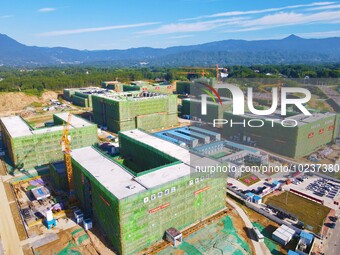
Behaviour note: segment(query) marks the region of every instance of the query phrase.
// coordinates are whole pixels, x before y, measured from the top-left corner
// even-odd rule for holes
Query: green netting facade
[[[44,128],[46,132],[19,137],[11,137],[5,126],[0,122],[1,129],[3,130],[3,138],[6,149],[13,165],[14,166],[21,166],[26,169],[27,169],[58,161],[63,160],[64,156],[61,147],[60,143],[62,135],[62,129],[48,131],[49,128]],[[71,128],[69,131],[70,136],[72,137],[72,141],[71,145],[73,149],[89,146],[97,143],[97,128],[95,124],[78,128]],[[62,119],[54,115],[54,120],[56,125],[62,125]]]
[[[333,141],[337,122],[337,116],[336,115],[323,118],[304,125],[293,127],[284,127],[278,123],[274,123],[274,128],[271,121],[265,121],[265,125],[262,127],[252,127],[240,125],[233,125],[233,128],[228,125],[224,125],[222,134],[227,140],[232,136],[240,136],[241,140],[244,136],[251,137],[251,141],[256,141],[257,146],[282,155],[294,158],[302,157],[311,153],[317,149]],[[252,118],[245,116],[236,116],[229,112],[224,112],[224,119],[228,120],[232,119],[235,122],[242,122],[246,118],[246,122]]]
[[[176,82],[176,93],[179,94],[190,94],[190,87],[192,84],[191,82],[179,81],[180,82]]]
[[[76,94],[74,93],[76,92],[72,89],[64,89],[63,91],[63,95],[64,99],[68,100],[66,101],[71,101],[72,95]]]
[[[124,92],[135,91],[141,91],[141,87],[137,86],[133,86],[125,84],[123,86],[123,90]]]
[[[156,92],[166,94],[172,94],[173,92],[173,90],[172,85],[151,85],[143,87],[148,91],[152,92]]]
[[[140,172],[174,163],[179,161],[178,160],[165,153],[154,148],[150,146],[140,142],[126,135],[119,133],[119,141],[120,153],[121,157],[126,158],[132,158],[134,163],[137,165],[140,170]],[[144,160],[149,159],[151,160]]]
[[[104,88],[110,90],[114,90],[118,92],[123,92],[124,84],[117,82],[102,82],[102,88]]]
[[[67,177],[66,168],[64,162],[59,162],[58,165],[62,165],[63,171],[60,170],[59,167],[54,164],[51,163],[49,166],[49,174],[52,181],[56,188],[62,190],[67,190],[68,188],[68,181]]]
[[[182,100],[182,116],[184,115],[188,115],[192,117],[196,117],[201,119],[201,120],[205,122],[212,123],[214,119],[223,119],[223,114],[226,110],[231,108],[231,104],[225,104],[221,105],[217,103],[212,103],[210,98],[208,98],[207,109],[207,114],[202,116],[201,111],[202,106],[200,100],[192,100],[190,99]]]
[[[83,107],[92,107],[92,95],[83,91],[80,90],[82,89],[64,89],[63,92],[63,98],[71,102],[75,105]]]
[[[78,163],[73,160],[73,171],[76,195],[85,211],[91,211],[95,224],[99,224],[100,228],[104,231],[119,254],[127,255],[134,254],[162,239],[166,230],[171,227],[181,230],[225,208],[225,179],[221,178],[211,178],[207,175],[195,178],[185,177],[179,179],[119,200],[103,186],[85,169]],[[86,204],[85,180],[88,179],[91,187],[91,193],[92,201]],[[157,197],[151,201],[151,196]],[[149,202],[144,202],[147,196]]]
[[[124,131],[138,128],[148,130],[174,126],[178,124],[177,113],[177,95],[168,95],[160,98],[155,97],[145,98],[123,98],[119,100],[115,100],[111,98],[106,98],[99,96],[92,96],[94,120],[97,124],[107,126],[108,130],[115,132]]]
[[[75,95],[73,95],[71,100],[73,104],[78,106],[85,107],[89,107],[89,100],[86,98]]]

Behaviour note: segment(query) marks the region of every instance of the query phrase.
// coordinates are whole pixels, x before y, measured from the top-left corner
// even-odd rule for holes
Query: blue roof
[[[214,142],[210,143],[195,147],[195,150],[201,150],[207,148],[220,147],[222,146],[223,148],[224,142],[222,141],[216,141],[218,142]]]
[[[226,142],[227,146],[231,146],[237,148],[241,150],[244,150],[249,151],[255,154],[259,151],[258,150],[254,148],[240,144],[229,141],[225,141],[225,144]]]
[[[195,138],[197,138],[197,137],[202,139],[206,139],[207,135],[205,135],[195,132],[182,128],[184,129],[177,129],[176,131],[177,133],[181,133],[186,135],[191,136]]]
[[[300,254],[294,251],[290,250],[288,251],[288,255],[298,255]]]
[[[252,197],[255,195],[255,194],[251,192],[249,192],[245,194],[247,195],[245,196]]]
[[[261,200],[263,198],[259,196],[254,196],[254,200]]]
[[[196,139],[187,135],[182,134],[177,132],[173,130],[168,130],[170,131],[166,131],[164,132],[163,130],[163,133],[173,134],[175,137],[173,138],[179,137],[186,140],[187,141],[191,141],[196,140]]]
[[[300,236],[302,238],[304,238],[308,240],[312,241],[314,237],[313,234],[309,233],[305,231],[301,231]]]
[[[214,132],[204,129],[193,126],[190,126],[189,129],[197,132],[203,133],[205,134],[215,136],[220,134],[215,132]]]
[[[279,181],[275,181],[271,184],[275,185],[275,186],[280,184],[280,182]]]

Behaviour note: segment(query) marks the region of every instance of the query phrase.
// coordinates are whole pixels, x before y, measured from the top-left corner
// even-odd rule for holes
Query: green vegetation
[[[297,216],[299,220],[303,222],[306,225],[308,225],[313,228],[311,230],[315,233],[319,233],[323,225],[324,218],[325,219],[331,210],[327,207],[312,201],[299,196],[289,192],[287,197],[287,191],[277,196],[272,196],[267,199],[266,204],[271,204],[279,207],[286,211],[290,212],[292,214]]]
[[[259,223],[257,222],[252,222],[253,226],[257,228],[261,233],[265,237],[264,242],[268,249],[270,250],[271,254],[280,255],[284,254],[280,252],[280,245],[271,239],[272,237],[272,233],[274,232],[275,228],[271,226],[266,227],[266,228]]]
[[[201,77],[201,70],[197,69],[183,68],[167,68],[163,67],[135,68],[115,68],[95,67],[76,66],[72,67],[39,68],[35,69],[19,69],[4,67],[0,67],[0,76],[3,80],[0,81],[0,92],[22,91],[28,94],[40,96],[44,90],[61,90],[65,88],[75,87],[100,86],[102,81],[119,79],[118,81],[125,83],[135,80],[165,80],[169,81],[182,80],[188,80]],[[265,65],[243,66],[228,66],[228,71],[230,79],[237,78],[264,78],[262,79],[283,77],[292,78],[304,78],[307,76],[310,78],[340,78],[340,64],[331,64],[327,65],[312,66],[304,65]],[[215,70],[205,70],[207,77],[215,77]]]
[[[226,152],[219,152],[210,156],[213,157],[211,158],[217,159],[221,158],[229,154]]]
[[[202,228],[188,236],[184,238],[182,243],[176,247],[170,246],[163,250],[158,253],[160,255],[188,254],[189,255],[218,254],[235,254],[233,255],[251,254],[252,252],[250,247],[246,240],[238,233],[238,229],[236,229],[231,218],[227,216],[213,223]]]
[[[246,174],[239,179],[239,181],[248,186],[250,186],[256,183],[261,180],[255,175],[250,173]]]
[[[30,104],[32,105],[30,106],[35,107],[42,107],[44,104],[40,102],[34,102]]]

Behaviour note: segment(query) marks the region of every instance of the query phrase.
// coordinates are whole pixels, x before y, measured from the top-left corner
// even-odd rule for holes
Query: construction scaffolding
[[[269,117],[264,121],[264,125],[260,128],[238,125],[228,126],[230,125],[224,125],[223,130],[223,135],[225,138],[235,140],[235,138],[246,143],[256,143],[257,146],[288,157],[296,158],[304,156],[314,152],[319,148],[334,140],[337,123],[338,115],[330,113],[324,114],[315,114],[311,116],[299,115],[289,117],[286,119],[294,119],[298,124],[294,127],[285,127],[280,123],[283,119],[282,116]],[[234,123],[242,122],[244,119],[247,122],[252,119],[265,119],[248,114],[241,116],[234,115],[229,112],[225,112],[223,119],[229,120],[232,119]]]
[[[167,95],[150,92],[132,92],[110,97],[109,96],[97,95],[92,96],[94,120],[97,124],[107,127],[110,131],[116,132],[134,129],[137,128],[148,130],[174,126],[178,124],[177,113],[177,95]]]
[[[53,183],[57,189],[62,190],[66,190],[68,189],[68,185],[66,169],[65,163],[62,161],[58,162],[52,163],[49,165],[49,175]]]
[[[226,180],[222,178],[214,178],[209,174],[203,173],[194,176],[190,176],[190,166],[182,163],[171,163],[173,157],[150,146],[143,145],[136,139],[122,137],[120,132],[121,145],[124,153],[128,153],[130,149],[135,148],[128,155],[133,162],[140,163],[143,156],[145,169],[159,165],[161,166],[140,176],[135,176],[131,174],[125,178],[127,173],[132,173],[104,156],[99,152],[91,148],[84,148],[73,151],[72,156],[75,189],[75,193],[84,211],[90,210],[95,221],[106,234],[119,254],[127,255],[135,254],[162,239],[166,230],[173,227],[180,231],[225,208],[225,186]],[[91,186],[91,201],[86,203],[86,179]],[[163,160],[156,165],[152,164],[145,165],[159,158]],[[168,142],[163,141],[169,147],[176,146]],[[144,160],[149,156],[150,160]]]
[[[3,139],[5,147],[14,167],[27,169],[58,161],[63,160],[63,153],[60,148],[60,138],[62,134],[62,124],[67,118],[68,113],[62,113],[53,115],[55,126],[45,128],[33,129],[19,116],[14,116],[1,118],[0,123],[1,128],[3,131]],[[97,128],[95,124],[92,124],[79,117],[74,116],[69,132],[72,139],[72,148],[79,148],[95,144],[97,141]]]

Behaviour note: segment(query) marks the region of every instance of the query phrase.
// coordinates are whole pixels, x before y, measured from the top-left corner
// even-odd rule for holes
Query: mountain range
[[[305,39],[295,35],[291,35],[285,38],[276,40],[258,40],[254,41],[238,40],[227,40],[188,46],[178,46],[166,48],[165,49],[144,47],[124,50],[97,50],[93,51],[72,49],[63,47],[54,47],[50,48],[46,47],[28,46],[20,43],[4,34],[0,34],[0,65],[21,67],[44,66],[73,65],[89,65],[127,67],[146,66],[167,66],[171,67],[184,66],[211,66],[217,64],[222,66],[229,65],[279,64],[295,64],[299,63],[310,64],[333,63],[340,62],[340,37],[317,39]]]

